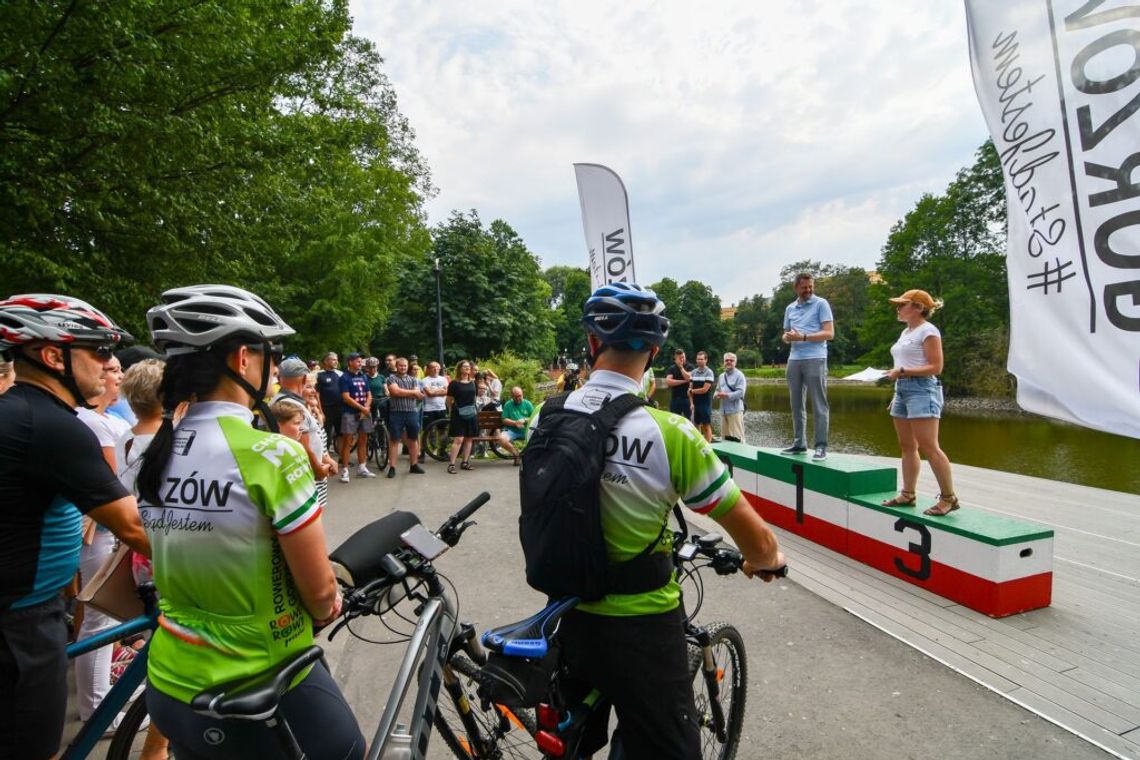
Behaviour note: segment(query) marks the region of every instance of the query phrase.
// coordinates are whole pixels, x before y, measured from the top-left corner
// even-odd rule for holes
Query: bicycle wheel
[[[107,760],[137,760],[141,755],[148,736],[147,708],[144,693],[137,697],[124,714],[123,719],[113,735],[106,756]]]
[[[499,440],[495,440],[488,443],[490,450],[497,458],[509,460],[514,457],[504,448]]]
[[[431,423],[427,428],[424,434],[424,448],[426,453],[437,461],[443,462],[448,461],[450,448],[452,439],[448,431],[449,421],[445,419],[439,419]]]
[[[747,675],[746,654],[742,637],[732,625],[725,622],[715,622],[705,627],[711,638],[710,644],[716,668],[715,676],[719,690],[717,701],[722,709],[725,723],[725,740],[723,744],[717,737],[711,697],[702,667],[703,657],[701,648],[689,644],[689,661],[700,730],[702,760],[734,760],[737,751],[745,712]]]
[[[514,710],[498,705],[492,705],[488,711],[481,710],[481,700],[477,693],[478,684],[476,679],[479,669],[475,664],[465,657],[458,655],[451,657],[449,664],[457,680],[457,692],[453,695],[446,684],[438,702],[434,722],[438,734],[455,756],[464,760],[499,758],[542,758],[533,736],[537,730],[531,710]],[[469,736],[461,720],[459,712],[464,699],[469,706],[475,722],[479,727],[480,738]]]
[[[374,463],[377,468],[382,468],[387,464],[388,446],[387,429],[382,423],[377,422],[373,432],[369,435],[368,442],[368,455],[370,460]]]

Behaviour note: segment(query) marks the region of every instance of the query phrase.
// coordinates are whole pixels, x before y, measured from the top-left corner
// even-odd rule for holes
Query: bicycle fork
[[[709,709],[712,715],[712,726],[718,740],[722,743],[727,741],[726,721],[720,699],[720,684],[721,674],[715,661],[711,644],[711,635],[705,630],[695,631],[696,644],[701,648],[702,656],[701,668],[709,699]],[[702,715],[700,720],[707,725],[707,717]]]

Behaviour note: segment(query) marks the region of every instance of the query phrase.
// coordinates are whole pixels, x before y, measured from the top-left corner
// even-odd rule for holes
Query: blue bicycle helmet
[[[586,330],[597,337],[606,346],[613,346],[639,351],[651,346],[662,346],[667,339],[670,323],[664,315],[665,305],[653,291],[631,283],[616,282],[600,286],[586,302],[582,322]]]

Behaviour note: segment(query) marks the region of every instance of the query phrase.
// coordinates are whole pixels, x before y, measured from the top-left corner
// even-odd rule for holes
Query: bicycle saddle
[[[530,658],[542,658],[547,654],[550,644],[550,638],[556,630],[558,622],[564,614],[575,607],[580,601],[578,597],[567,597],[552,602],[539,612],[523,620],[486,631],[481,638],[483,645],[490,650],[503,655]]]
[[[402,547],[401,534],[421,521],[415,514],[403,511],[394,511],[389,514],[359,529],[330,554],[330,560],[333,564],[335,575],[350,586],[359,587],[379,578],[386,573],[381,562],[386,555]]]
[[[273,715],[283,694],[302,670],[323,656],[323,650],[318,645],[312,645],[291,658],[286,660],[269,670],[252,677],[247,677],[228,682],[199,693],[192,698],[191,706],[194,711],[215,718],[229,718],[264,721]]]

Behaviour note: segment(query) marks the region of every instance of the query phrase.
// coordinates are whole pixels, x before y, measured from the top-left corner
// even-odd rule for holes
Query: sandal
[[[893,507],[898,506],[912,507],[916,505],[916,493],[911,491],[904,490],[900,490],[898,496],[881,502],[883,506]]]
[[[938,496],[938,502],[932,507],[923,512],[924,515],[935,516],[944,516],[960,508],[959,499],[953,494],[940,494]],[[941,508],[944,504],[946,508]]]
[[[449,463],[447,466],[447,472],[450,474],[456,474],[457,470],[456,469],[456,465],[453,463]]]
[[[515,455],[513,463],[515,467],[520,466],[521,462],[520,456],[516,456]]]
[[[471,471],[475,469],[470,463],[469,461],[463,461],[461,464],[461,469]]]

